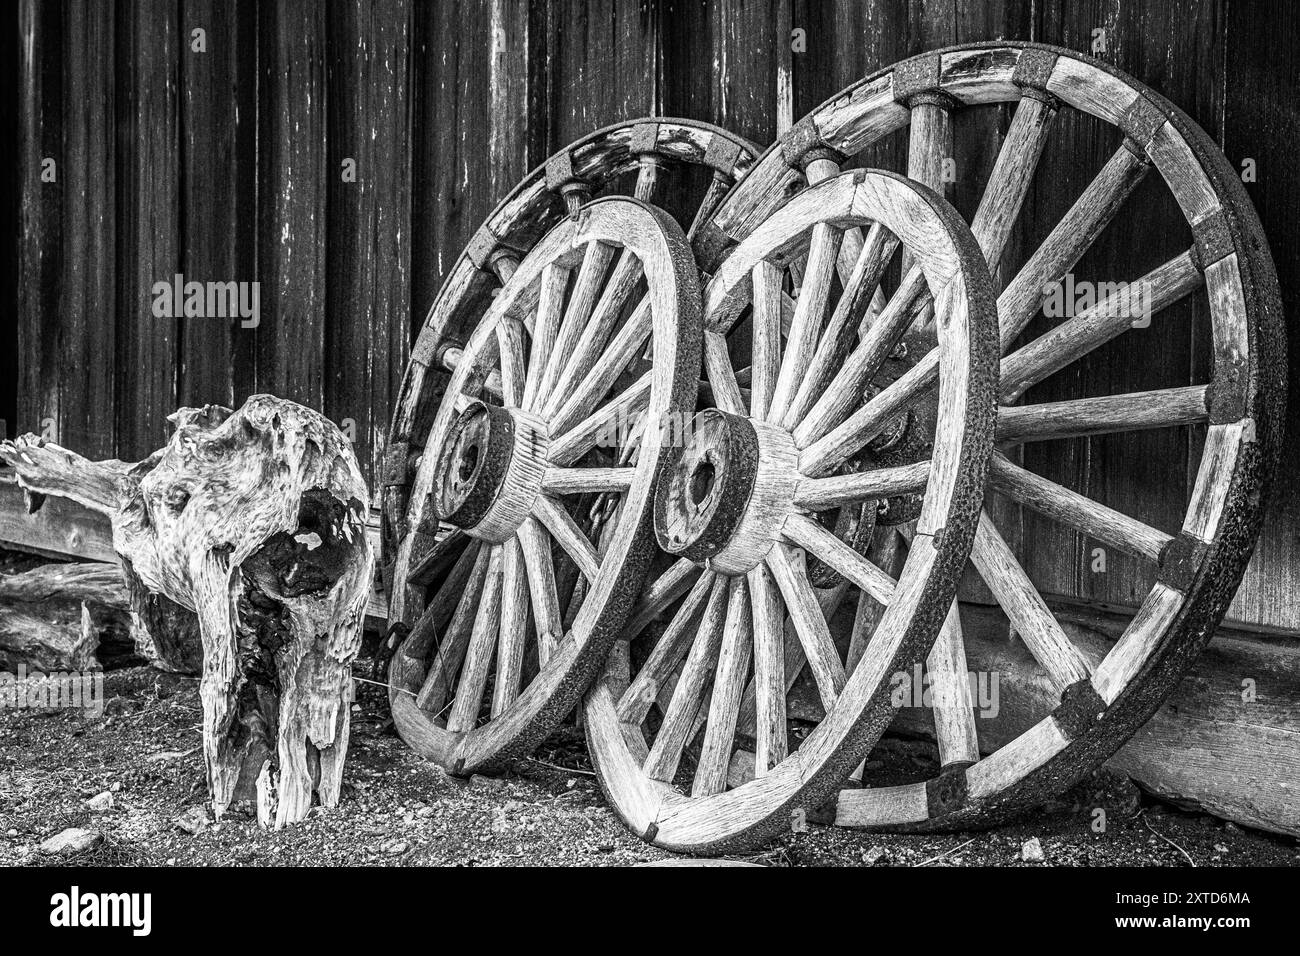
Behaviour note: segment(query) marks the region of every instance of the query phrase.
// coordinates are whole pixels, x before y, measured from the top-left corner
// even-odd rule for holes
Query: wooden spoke
[[[504,405],[518,407],[522,405],[526,371],[524,356],[524,331],[522,321],[512,316],[505,316],[497,328],[501,367],[502,395]]]
[[[1204,423],[1209,419],[1207,386],[1187,386],[1183,387],[1059,402],[1019,406],[1004,406],[999,409],[997,436],[999,442],[1027,442],[1161,428]]]
[[[751,276],[753,287],[753,351],[750,413],[753,418],[766,420],[780,367],[781,349],[781,301],[783,269],[763,259],[753,268]]]
[[[500,716],[519,695],[528,622],[528,585],[522,547],[518,538],[512,538],[503,545],[501,613],[491,711],[492,718]]]
[[[703,610],[720,576],[706,572],[700,575],[650,654],[646,662],[630,683],[617,705],[620,722],[637,725],[643,721],[651,705],[656,701],[659,691],[685,657],[696,632],[693,625]]]
[[[870,228],[830,320],[820,338],[806,373],[797,385],[796,395],[782,419],[783,427],[792,428],[802,419],[817,397],[824,393],[830,381],[850,350],[851,339],[856,334],[868,312],[884,271],[898,245],[898,240],[877,222]]]
[[[761,564],[747,574],[752,607],[755,727],[755,776],[761,776],[784,759],[788,753],[786,718],[786,687],[782,605],[777,587],[768,568]]]
[[[455,733],[467,731],[474,727],[483,703],[488,674],[500,627],[502,589],[503,549],[501,545],[492,545],[483,594],[472,629],[465,660],[455,692],[455,701],[447,722],[448,732]]]
[[[745,399],[737,382],[730,360],[726,338],[719,332],[708,330],[704,332],[704,355],[706,368],[715,406],[733,414],[743,415],[748,404]]]
[[[820,511],[869,500],[877,500],[899,495],[923,492],[929,477],[930,464],[928,460],[905,465],[893,466],[822,478],[804,479],[796,488],[794,503],[796,507],[812,511]]]
[[[832,380],[794,430],[796,444],[803,448],[815,443],[841,422],[851,409],[859,406],[866,386],[874,377],[912,323],[915,314],[913,307],[922,294],[927,295],[925,277],[917,266],[908,272],[882,312],[877,316],[859,344],[847,358]]]
[[[594,241],[588,243],[553,349],[546,358],[545,371],[537,394],[536,407],[546,408],[568,357],[576,352],[578,341],[591,316],[608,269],[616,251],[615,247],[607,243]]]
[[[1045,287],[1059,280],[1086,252],[1150,167],[1126,145],[1122,145],[1110,159],[999,297],[998,306],[1001,342],[1004,353],[1038,310],[1043,300]]]
[[[650,748],[644,770],[653,780],[672,781],[684,748],[697,724],[696,718],[717,662],[722,639],[730,586],[727,578],[719,576],[714,579],[707,605],[697,633],[692,643],[659,730]]]
[[[466,538],[462,533],[454,532],[444,536],[412,563],[408,579],[418,584],[427,584],[441,571],[457,548],[465,544]],[[467,547],[473,547],[472,541]]]
[[[489,569],[491,547],[480,547],[466,587],[460,598],[434,660],[416,697],[416,704],[422,710],[436,713],[441,709],[451,695],[457,673],[460,669],[476,622],[481,599],[484,593]]]
[[[1146,304],[1152,316],[1180,300],[1203,284],[1202,274],[1195,264],[1190,251],[1167,262],[1138,279],[1127,287],[1108,296],[1091,308],[1081,312],[1006,356],[1001,363],[1000,386],[1002,403],[1015,402],[1032,386],[1083,357],[1102,345],[1150,317],[1132,315],[1133,289],[1145,290]]]
[[[481,542],[470,540],[441,582],[435,596],[430,600],[407,638],[412,647],[428,648],[444,633],[470,581],[481,546]]]
[[[829,713],[846,680],[844,668],[830,634],[826,619],[818,605],[815,593],[806,575],[803,554],[798,548],[778,543],[768,555],[767,564],[781,592],[818,688],[823,705]]]
[[[933,190],[941,195],[945,194],[944,175],[944,164],[953,160],[953,144],[951,118],[947,105],[927,99],[913,104],[910,109],[907,172],[908,178]],[[907,273],[912,265],[912,255],[905,250],[902,259],[902,272]]]
[[[993,489],[1017,502],[1080,531],[1093,538],[1122,552],[1158,562],[1163,548],[1172,540],[1171,536],[1060,485],[1021,468],[996,452],[990,464],[989,481]]]
[[[801,444],[803,424],[794,433],[796,445],[803,449],[799,461],[799,471],[811,477],[817,477],[839,465],[883,430],[889,421],[906,409],[935,382],[938,376],[939,349],[935,349],[846,419],[822,437],[805,446]]]
[[[656,155],[647,154],[639,157],[638,174],[633,193],[635,199],[648,203],[652,201],[659,183],[662,166]]]
[[[589,413],[596,404],[613,386],[618,378],[640,354],[650,334],[653,324],[653,314],[648,298],[640,303],[629,318],[616,332],[587,375],[578,382],[551,419],[550,426],[553,434],[561,434],[571,428],[573,424]]]
[[[543,477],[543,491],[550,495],[581,494],[604,492],[623,492],[629,488],[635,476],[635,469],[630,467],[606,467],[578,468],[569,467],[565,468],[548,468]]]
[[[575,426],[553,437],[549,450],[549,462],[557,467],[570,465],[602,440],[610,441],[648,405],[653,374],[646,372],[635,382]]]
[[[1059,692],[1090,675],[1091,669],[1087,661],[1071,642],[985,511],[981,515],[971,555],[972,562],[1006,614],[1012,625],[1034,657],[1043,667]]]
[[[835,273],[842,233],[839,228],[828,224],[814,225],[807,269],[800,291],[791,328],[768,415],[768,421],[780,422],[799,384],[807,373],[824,319],[826,305]]]
[[[852,674],[862,659],[885,606],[868,592],[860,589],[846,659],[846,673]],[[897,556],[900,537],[894,529],[884,529],[884,536],[878,548],[872,548],[883,572],[890,575]]]
[[[545,402],[543,417],[551,418],[572,394],[577,383],[588,375],[598,360],[616,324],[642,276],[642,265],[639,259],[625,250],[620,257],[590,319],[582,330],[571,356],[566,356],[563,372],[559,375]]]
[[[633,609],[623,630],[622,639],[630,641],[640,634],[648,624],[659,616],[675,601],[688,592],[701,572],[700,566],[688,558],[682,558],[673,564],[646,589],[637,605]]]
[[[980,757],[964,643],[957,603],[953,602],[935,644],[928,655],[926,664],[938,747],[941,765],[975,763]]]
[[[891,577],[816,521],[803,515],[791,514],[785,522],[784,533],[787,539],[820,559],[844,577],[869,594],[880,603],[887,604],[891,600],[896,583]]]
[[[571,270],[557,263],[550,263],[542,269],[537,310],[534,322],[527,377],[522,407],[535,411],[537,398],[549,357],[554,351]]]
[[[739,709],[753,650],[753,633],[748,586],[744,577],[731,578],[727,610],[702,747],[692,789],[692,796],[704,796],[722,792],[726,783],[727,769],[730,761]]]
[[[1034,172],[1051,129],[1056,110],[1051,101],[1043,97],[1025,96],[1020,100],[971,224],[972,231],[984,254],[991,272],[996,273],[1012,228],[1033,180]]]
[[[598,574],[600,561],[596,550],[561,503],[548,495],[543,494],[538,497],[534,506],[534,514],[571,558],[588,581],[594,581]]]
[[[544,531],[536,518],[528,517],[520,527],[519,538],[526,575],[534,625],[538,644],[539,664],[544,667],[563,637],[564,631],[550,544]]]
[[[701,225],[709,220],[732,185],[731,179],[716,171],[709,184],[687,232],[687,237],[693,241]]]

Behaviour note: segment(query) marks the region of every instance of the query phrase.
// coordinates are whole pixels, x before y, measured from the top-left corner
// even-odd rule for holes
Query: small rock
[[[1039,838],[1033,837],[1023,843],[1021,850],[1021,860],[1025,862],[1038,863],[1044,862],[1045,858],[1044,852]]]
[[[109,788],[109,793],[117,793],[121,791],[122,785],[120,781],[114,781]]]
[[[68,828],[42,842],[39,847],[41,852],[54,855],[70,855],[82,852],[98,845],[103,841],[103,834],[99,831],[76,828]]]
[[[6,836],[11,837],[17,837],[18,833],[17,829],[12,828],[6,831]]]
[[[191,835],[198,834],[207,828],[212,820],[207,807],[203,805],[195,805],[174,820],[174,824],[177,828]]]
[[[882,860],[888,860],[889,854],[885,847],[876,845],[863,852],[862,859],[867,866],[874,866]]]
[[[389,856],[399,856],[409,851],[409,842],[397,840],[387,843],[382,848],[384,853]]]
[[[470,778],[469,782],[471,787],[478,789],[486,789],[495,790],[504,787],[506,782],[503,778],[490,777],[478,774],[474,774]]]
[[[1227,854],[1230,852],[1230,848],[1228,846],[1221,844],[1214,844],[1214,851],[1219,854]]]
[[[88,809],[95,811],[105,811],[111,809],[114,805],[113,794],[109,791],[104,791],[86,800],[85,802]]]

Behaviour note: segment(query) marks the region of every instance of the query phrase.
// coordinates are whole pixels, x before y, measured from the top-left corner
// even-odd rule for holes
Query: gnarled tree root
[[[203,744],[214,813],[220,816],[235,800],[256,797],[262,824],[281,826],[304,819],[316,793],[324,806],[337,805],[348,738],[352,682],[350,666],[359,649],[374,559],[365,532],[367,491],[349,443],[331,421],[295,403],[264,395],[251,397],[237,413],[218,406],[181,409],[170,417],[177,427],[167,446],[140,463],[94,462],[30,435],[0,446],[0,458],[11,464],[35,503],[45,494],[70,498],[109,516],[138,623],[152,634],[156,661],[183,670],[195,651],[184,635],[196,623],[202,646]]]

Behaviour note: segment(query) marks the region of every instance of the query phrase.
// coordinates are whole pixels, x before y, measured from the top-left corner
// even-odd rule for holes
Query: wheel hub
[[[474,401],[458,416],[438,457],[431,503],[438,518],[460,528],[473,537],[500,543],[510,538],[526,518],[541,491],[548,441],[543,421],[521,410]]]
[[[684,451],[659,482],[655,511],[655,530],[661,549],[701,562],[721,573],[742,574],[759,564],[779,538],[786,516],[793,511],[793,495],[798,480],[796,448],[790,433],[768,423],[740,416],[714,408],[699,413],[692,421]]]

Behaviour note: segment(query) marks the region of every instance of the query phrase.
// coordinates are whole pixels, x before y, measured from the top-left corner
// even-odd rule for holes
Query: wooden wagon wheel
[[[699,278],[683,232],[667,214],[636,199],[613,197],[591,202],[548,232],[512,273],[465,344],[430,430],[426,452],[415,473],[408,521],[419,529],[438,519],[457,528],[411,565],[408,541],[398,556],[399,574],[409,582],[436,580],[429,600],[390,666],[390,703],[398,732],[416,751],[461,775],[528,752],[570,711],[602,662],[638,590],[651,549],[650,504],[658,469],[668,450],[657,428],[635,426],[670,420],[691,408],[699,378]],[[595,497],[603,506],[599,531],[590,537],[581,525]]]
[[[953,690],[936,696],[934,714],[942,771],[936,779],[905,786],[844,790],[836,822],[849,825],[952,829],[996,822],[1067,787],[1114,752],[1151,715],[1211,636],[1240,581],[1257,534],[1283,428],[1285,359],[1278,288],[1266,242],[1241,182],[1215,145],[1187,116],[1154,92],[1103,64],[1063,48],[996,42],[937,51],[899,63],[848,88],[805,118],[759,162],[696,237],[697,255],[706,265],[721,258],[775,207],[783,190],[834,172],[840,163],[910,122],[908,176],[935,185],[952,150],[951,115],[967,107],[1004,102],[1018,104],[971,226],[989,264],[998,265],[1057,114],[1073,108],[1118,128],[1118,149],[997,298],[1002,357],[998,441],[988,483],[996,495],[1147,563],[1154,581],[1126,632],[1101,661],[1088,659],[1067,637],[986,509],[980,518],[971,561],[1059,695],[1059,705],[1021,736],[981,758],[972,712],[959,618],[951,615],[928,661],[935,686]],[[1157,529],[1028,470],[1013,460],[1017,446],[1030,442],[1191,425],[1203,429],[1204,448],[1181,528]],[[1159,390],[1042,404],[1019,404],[1028,389],[1133,328],[1132,290],[1149,293],[1152,314],[1193,293],[1205,296],[1214,335],[1211,379]],[[1185,218],[1191,246],[1179,255],[1030,342],[1020,340],[1049,288],[1073,268],[1152,166],[1160,174]],[[859,409],[825,405],[803,417],[794,434],[804,457],[820,458],[870,433],[893,407],[880,396]],[[903,305],[920,290],[920,275],[912,268],[867,334],[842,351],[841,385],[859,382],[877,345],[874,336],[901,337],[910,325]],[[876,615],[870,594],[862,596],[856,626],[867,629]],[[901,403],[919,392],[910,388],[894,397]]]
[[[390,598],[389,620],[400,632],[418,617],[428,582],[408,580],[407,573],[434,545],[436,527],[421,527],[409,520],[411,486],[448,373],[454,369],[464,345],[452,335],[475,327],[498,289],[545,232],[589,199],[631,186],[634,197],[650,203],[669,193],[684,206],[681,223],[690,237],[714,210],[724,194],[749,167],[758,152],[745,141],[712,125],[681,119],[654,116],[609,126],[574,142],[531,172],[490,214],[448,274],[418,334],[405,374],[386,446],[382,493],[381,575]],[[709,175],[707,185],[696,184],[688,174],[693,167]],[[400,556],[404,544],[410,555]]]
[[[833,792],[886,726],[891,714],[887,677],[925,654],[946,615],[975,529],[992,437],[997,342],[991,281],[970,231],[952,208],[934,193],[894,174],[860,171],[831,178],[793,199],[732,252],[705,290],[705,375],[713,406],[694,417],[675,463],[665,470],[656,495],[655,532],[662,549],[677,558],[653,576],[622,637],[631,642],[629,657],[615,655],[587,697],[584,712],[590,750],[602,785],[621,817],[648,841],[677,850],[717,852],[754,843],[789,825],[791,812],[811,811]],[[870,434],[831,453],[800,451],[788,422],[823,400],[856,404],[860,396],[831,390],[833,343],[857,325],[893,252],[901,244],[913,256],[937,302],[925,357],[905,374],[932,384],[927,456],[910,465],[831,475],[835,464],[862,448],[870,456]],[[839,505],[877,498],[891,486],[911,483],[917,472],[929,475],[913,547],[896,581],[808,514],[832,498]],[[871,644],[846,651],[862,661],[846,678],[845,651],[835,646],[808,571],[813,556],[881,600],[886,609]],[[785,693],[807,664],[829,716],[802,742],[787,736]],[[865,228],[868,235],[842,289],[832,280],[837,254],[849,232]],[[803,280],[783,337],[786,278],[793,273]],[[647,623],[676,605],[658,639]]]

